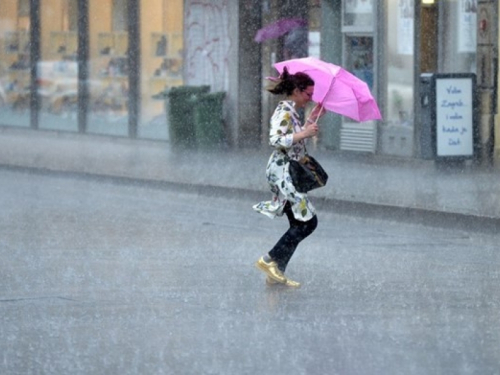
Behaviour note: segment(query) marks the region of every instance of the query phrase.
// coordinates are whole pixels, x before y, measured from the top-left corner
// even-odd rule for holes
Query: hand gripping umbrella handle
[[[316,117],[316,122],[317,120],[320,116],[321,116],[324,109],[324,106],[323,106],[319,103],[313,108],[315,108],[319,105],[321,105],[321,108],[319,113]],[[306,122],[307,123],[312,123],[315,122],[311,120],[311,115],[313,111],[314,111],[314,109],[313,110],[309,116]]]

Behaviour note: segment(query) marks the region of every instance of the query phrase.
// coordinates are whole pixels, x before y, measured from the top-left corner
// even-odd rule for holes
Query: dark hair
[[[279,78],[270,85],[266,89],[273,94],[284,94],[288,96],[292,94],[294,89],[297,88],[303,91],[308,87],[314,85],[314,82],[310,76],[303,72],[299,72],[294,74],[290,74],[286,66],[285,66],[282,73]]]

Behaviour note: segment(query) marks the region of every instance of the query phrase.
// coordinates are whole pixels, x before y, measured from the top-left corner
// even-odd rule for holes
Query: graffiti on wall
[[[203,1],[187,0],[185,4],[186,14],[185,34],[186,64],[185,69],[186,85],[211,85],[211,91],[227,91],[229,87],[229,53],[231,45],[231,40],[229,26],[229,0],[207,0]]]

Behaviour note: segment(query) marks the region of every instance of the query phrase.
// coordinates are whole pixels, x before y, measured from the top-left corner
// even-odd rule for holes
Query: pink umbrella
[[[297,28],[302,27],[307,25],[307,21],[303,19],[297,18],[288,18],[284,19],[281,19],[266,26],[258,30],[254,39],[256,42],[260,43],[270,39],[274,39],[279,37]]]
[[[303,72],[307,74],[314,80],[315,84],[314,92],[312,100],[323,105],[325,109],[343,115],[360,122],[371,120],[377,120],[382,118],[376,102],[373,97],[367,84],[341,67],[312,57],[293,59],[273,64],[278,71],[282,73],[285,66],[292,75],[298,72]]]

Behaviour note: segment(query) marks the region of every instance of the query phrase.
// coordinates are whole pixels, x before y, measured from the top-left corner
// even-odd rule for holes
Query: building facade
[[[325,149],[390,155],[412,158],[423,158],[422,141],[426,124],[420,113],[423,73],[472,74],[476,80],[478,112],[474,126],[479,142],[474,156],[479,160],[490,160],[499,156],[498,83],[498,2],[491,0],[278,0],[88,0],[0,0],[0,125],[169,140],[164,91],[174,86],[191,85],[209,85],[212,91],[227,92],[224,104],[224,129],[227,143],[233,147],[254,147],[266,143],[269,117],[277,100],[265,92],[266,77],[276,75],[272,63],[292,57],[315,56],[343,66],[368,83],[381,109],[383,120],[358,124],[331,113],[324,117],[319,142]],[[301,18],[307,24],[277,37],[257,42],[254,37],[259,29],[283,18]]]
[[[146,1],[114,0],[0,0],[0,125],[124,136],[167,139],[163,98],[155,99],[155,95],[169,87],[183,84],[183,0],[150,0]]]

